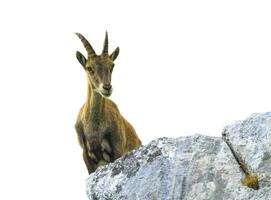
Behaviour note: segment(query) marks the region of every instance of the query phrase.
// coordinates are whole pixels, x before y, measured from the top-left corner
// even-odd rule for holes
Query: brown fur
[[[115,103],[107,98],[112,94],[111,80],[111,76],[114,66],[113,62],[119,54],[119,47],[110,55],[108,55],[108,37],[106,32],[106,34],[103,51],[102,55],[97,55],[87,40],[80,34],[76,33],[79,38],[80,38],[88,53],[88,60],[79,52],[76,53],[77,58],[85,70],[87,75],[88,85],[88,93],[86,102],[82,107],[79,113],[75,127],[78,135],[79,142],[83,150],[83,158],[89,173],[94,172],[98,166],[107,164],[107,163],[112,162],[126,153],[136,148],[141,145],[141,142],[132,126],[120,113]]]

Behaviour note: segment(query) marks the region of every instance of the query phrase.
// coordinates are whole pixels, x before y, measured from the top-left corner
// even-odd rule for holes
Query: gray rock
[[[230,142],[232,149],[239,150],[237,154],[242,157],[249,165],[251,169],[256,170],[261,169],[261,176],[259,189],[255,190],[245,186],[241,182],[245,175],[236,158],[226,142],[221,138],[198,135],[176,138],[160,138],[125,155],[113,163],[107,165],[99,168],[87,178],[87,195],[90,200],[187,200],[256,200],[271,199],[271,191],[270,182],[267,178],[269,172],[265,174],[265,169],[270,170],[268,163],[271,164],[268,156],[270,151],[270,126],[271,114],[258,115],[252,115],[252,117],[242,122],[238,122],[225,128],[223,138]],[[241,136],[240,130],[246,130],[251,135]],[[250,153],[258,154],[258,151],[263,151],[258,156],[252,157]],[[258,142],[262,144],[256,148]],[[238,136],[240,140],[235,140]],[[247,146],[249,143],[253,147]]]

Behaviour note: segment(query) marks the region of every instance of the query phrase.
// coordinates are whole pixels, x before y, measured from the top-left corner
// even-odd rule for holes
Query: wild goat
[[[83,158],[89,173],[89,174],[95,171],[100,166],[112,162],[126,153],[136,148],[141,145],[141,142],[132,126],[120,113],[115,103],[107,98],[112,94],[111,77],[114,66],[113,62],[117,57],[119,53],[119,48],[116,48],[112,54],[108,55],[108,34],[106,33],[103,50],[101,55],[97,55],[92,47],[85,37],[79,33],[76,33],[86,49],[88,55],[87,59],[78,51],[76,52],[76,56],[79,62],[83,67],[87,75],[88,87],[88,91],[87,100],[80,110],[75,127],[78,136],[79,142],[83,150]]]

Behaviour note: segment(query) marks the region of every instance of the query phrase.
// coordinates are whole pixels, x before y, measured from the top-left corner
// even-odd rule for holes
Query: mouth
[[[100,93],[101,93],[102,96],[106,97],[110,97],[112,93],[112,89],[108,90],[103,89]]]

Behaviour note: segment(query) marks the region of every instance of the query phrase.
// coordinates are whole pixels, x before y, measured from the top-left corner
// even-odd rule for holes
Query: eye
[[[93,68],[89,66],[85,69],[92,74],[94,73]]]

